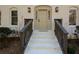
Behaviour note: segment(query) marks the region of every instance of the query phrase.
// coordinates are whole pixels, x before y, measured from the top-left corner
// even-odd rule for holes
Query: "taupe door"
[[[36,12],[38,12],[37,16],[38,28],[39,31],[47,31],[48,29],[48,10],[46,9],[40,9]]]

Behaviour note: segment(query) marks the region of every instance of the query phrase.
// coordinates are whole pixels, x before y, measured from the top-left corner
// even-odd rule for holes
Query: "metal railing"
[[[28,43],[33,30],[32,29],[32,24],[33,20],[29,20],[25,26],[24,26],[20,32],[20,38],[23,50],[24,50]]]
[[[57,38],[63,52],[64,53],[66,54],[67,52],[67,35],[68,33],[67,32],[62,25],[62,23],[61,25],[59,21],[55,21],[55,34]]]

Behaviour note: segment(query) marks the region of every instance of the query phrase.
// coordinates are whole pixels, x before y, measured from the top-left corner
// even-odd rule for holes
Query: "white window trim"
[[[16,11],[17,10],[18,12],[18,8],[14,7],[11,7],[10,10],[10,24],[13,28],[13,26],[15,27],[18,26],[18,22],[17,21],[17,25],[13,25],[12,24],[12,17],[11,19],[12,15],[11,17],[11,11],[15,10]],[[17,16],[18,16],[18,15],[17,14]]]
[[[76,10],[76,20],[75,21],[77,21],[78,17],[78,8],[74,6],[73,6],[69,8],[69,13],[71,9],[72,10]],[[73,25],[72,24],[70,25],[70,22],[69,24],[70,26],[74,26],[77,24]],[[70,12],[69,15],[70,17]],[[77,23],[78,22],[76,22],[76,23]]]

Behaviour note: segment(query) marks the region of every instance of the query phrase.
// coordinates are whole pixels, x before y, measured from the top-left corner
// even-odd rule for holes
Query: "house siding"
[[[34,10],[36,6],[37,5],[0,5],[1,17],[1,23],[0,27],[8,27],[12,29],[21,30],[24,26],[24,19],[33,19],[34,20],[33,23],[33,28],[34,30],[36,25],[35,20],[35,10]],[[69,26],[69,12],[71,5],[69,6],[70,5],[51,5],[52,11],[52,20],[51,18],[52,22],[52,26],[51,24],[52,28],[53,31],[54,29],[54,19],[62,19],[62,24],[65,28],[65,29],[69,30],[67,29]],[[18,11],[18,25],[11,25],[11,17],[10,12],[11,10],[9,9],[13,7],[16,7]],[[78,11],[78,16],[76,21],[76,25],[79,25],[79,10]],[[55,9],[56,6],[59,7],[59,13],[58,11],[56,14]],[[28,7],[32,8],[31,9],[31,13],[28,13]],[[75,6],[78,7],[79,8],[79,6]]]

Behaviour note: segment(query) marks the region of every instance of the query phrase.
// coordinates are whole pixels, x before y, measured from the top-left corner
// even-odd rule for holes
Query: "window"
[[[70,13],[69,18],[69,25],[76,25],[76,17],[77,19],[76,14],[76,9],[72,9],[68,12]]]
[[[1,24],[1,11],[0,13],[0,26]]]
[[[11,20],[12,20],[11,24],[13,25],[17,25],[18,23],[18,14],[17,10],[13,10],[12,12],[11,10]]]

